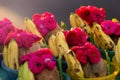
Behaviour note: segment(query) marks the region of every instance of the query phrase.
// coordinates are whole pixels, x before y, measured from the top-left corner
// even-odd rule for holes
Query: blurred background
[[[115,17],[119,19],[120,19],[120,9],[119,11],[120,5],[119,6],[120,0],[0,0],[0,19],[2,19],[4,17],[8,17],[17,27],[24,28],[24,24],[23,23],[24,17],[29,17],[31,18],[34,13],[39,13],[41,14],[46,11],[49,11],[55,15],[56,19],[58,22],[59,25],[61,20],[62,20],[69,26],[70,26],[69,23],[69,16],[70,12],[75,12],[76,8],[77,8],[84,5],[93,5],[98,7],[102,7],[106,9],[107,15],[107,19],[111,19],[111,18]]]

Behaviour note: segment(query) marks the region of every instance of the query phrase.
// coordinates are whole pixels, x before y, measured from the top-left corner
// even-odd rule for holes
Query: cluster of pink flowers
[[[101,26],[102,28],[105,33],[109,35],[113,35],[120,36],[120,23],[118,22],[114,22],[111,20],[107,20],[103,22],[102,21]]]
[[[85,64],[89,62],[93,64],[95,64],[99,62],[101,58],[101,55],[98,49],[92,44],[88,42],[86,43],[84,44],[86,45],[80,46],[74,46],[70,49],[74,51],[79,62],[82,62],[80,63]]]
[[[49,30],[52,30],[56,28],[57,24],[56,19],[55,21],[55,16],[49,12],[45,12],[42,14],[34,14],[32,19],[36,26],[38,30],[42,35],[43,37],[47,34]]]
[[[70,47],[75,46],[80,46],[84,45],[87,41],[88,35],[80,28],[74,28],[69,31],[64,31],[64,32],[66,39],[67,42]]]
[[[80,8],[76,9],[76,14],[77,14],[89,24],[93,24],[93,22],[97,22],[97,23],[101,24],[101,22],[103,22],[106,16],[106,10],[105,12],[104,8],[98,8],[94,6],[80,6]]]
[[[15,29],[15,31],[14,32],[10,32],[5,40],[4,44],[8,44],[11,39],[15,39],[19,47],[24,47],[25,49],[29,49],[32,45],[33,43],[40,40],[41,38],[36,35],[31,33],[27,33],[25,30],[19,29]]]
[[[15,28],[12,24],[10,20],[6,18],[5,18],[1,20],[0,23],[0,45],[4,45],[3,44],[9,32],[14,32]]]
[[[28,65],[31,71],[35,74],[39,74],[40,73],[46,68],[50,70],[53,70],[56,65],[55,60],[54,62],[52,58],[53,54],[52,56],[52,51],[50,49],[46,48],[42,48],[38,50],[38,51],[27,54],[21,57],[21,63],[23,63],[27,61],[28,61]]]

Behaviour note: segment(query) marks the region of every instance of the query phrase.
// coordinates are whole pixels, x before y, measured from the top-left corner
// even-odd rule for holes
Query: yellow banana
[[[8,68],[8,47],[9,46],[5,45],[3,51],[3,57],[4,63]]]
[[[79,27],[83,29],[87,34],[90,34],[91,33],[91,29],[89,25],[82,19],[76,14],[75,13],[71,13],[70,16],[70,23],[72,27]]]
[[[120,21],[116,18],[112,18],[112,22],[118,22]]]
[[[118,64],[119,63],[120,65],[120,39],[119,37],[115,50],[115,58]]]
[[[12,38],[8,46],[8,64],[9,68],[13,69],[17,69],[18,71],[19,67],[19,63],[18,58],[19,60],[18,55],[18,46],[15,40],[13,39]]]
[[[66,53],[69,49],[68,45],[66,41],[64,33],[62,31],[58,31],[56,34],[56,44],[58,52],[58,54],[62,55]]]
[[[99,40],[95,34],[94,39],[94,43],[96,43],[96,45],[98,48],[102,48],[103,50],[104,47]]]
[[[56,36],[55,35],[51,35],[49,39],[48,40],[48,44],[50,49],[53,51],[53,55],[54,57],[58,57],[58,52],[56,42]]]
[[[76,57],[74,52],[70,50],[68,50],[67,54],[64,54],[64,56],[68,66],[67,70],[66,70],[68,74],[71,78],[76,78],[74,77],[80,78],[84,78],[84,72],[83,72],[81,64],[79,62]]]
[[[99,41],[99,46],[103,45],[102,46],[101,48],[104,50],[114,50],[115,48],[115,44],[111,38],[109,37],[111,36],[109,36],[103,32],[101,26],[99,24],[95,23],[94,22],[93,29],[93,33],[95,34],[93,35],[97,37]],[[97,42],[94,44],[98,44]],[[93,38],[96,39],[95,37]]]
[[[31,19],[27,18],[25,18],[24,23],[27,31],[30,32],[31,32],[37,35],[42,38],[39,42],[41,45],[46,45],[46,43],[40,32],[38,31],[35,25]]]
[[[101,39],[100,41],[101,37],[100,39],[101,35],[99,37],[99,34],[97,30],[94,30],[94,41],[97,46],[98,47],[104,50],[105,49],[107,49],[107,45],[106,47]]]

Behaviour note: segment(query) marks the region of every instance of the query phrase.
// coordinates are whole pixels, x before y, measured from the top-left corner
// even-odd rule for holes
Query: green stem
[[[58,60],[59,72],[61,80],[63,80],[63,76],[62,65],[62,57],[63,56],[59,55]]]
[[[62,21],[61,22],[61,26],[63,30],[66,30],[67,29],[67,25]]]
[[[111,74],[110,73],[110,58],[107,51],[105,49],[105,53],[107,62],[107,75]]]
[[[94,44],[94,34],[92,32],[90,35],[90,42]]]

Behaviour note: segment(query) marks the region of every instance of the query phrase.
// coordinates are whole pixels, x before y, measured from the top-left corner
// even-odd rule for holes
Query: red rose
[[[78,50],[76,53],[76,57],[80,63],[81,62],[82,64],[86,64],[88,61],[87,62],[87,57],[83,50]]]
[[[88,61],[93,64],[95,64],[99,62],[101,58],[101,56],[99,50],[92,44],[88,42],[86,43],[84,44],[86,45],[80,46],[75,46],[70,49],[73,51],[74,51],[79,62],[83,63],[81,64],[86,64]]]
[[[74,46],[70,49],[76,53],[77,51],[81,49],[80,46]]]
[[[82,29],[78,28],[75,28],[71,30],[66,34],[66,40],[68,44],[70,47],[75,46],[80,46],[84,45],[87,41],[88,36]]]
[[[76,56],[76,57],[80,63],[81,62],[82,64],[86,64],[88,62],[87,55],[88,53],[88,49],[84,46],[74,46],[70,49],[75,52]]]
[[[92,44],[88,42],[85,44],[85,45],[89,51],[88,51],[87,55],[91,63],[95,64],[99,62],[101,58],[101,56],[99,50]]]
[[[93,24],[93,22],[96,22],[100,24],[102,22],[103,22],[106,16],[106,13],[104,9],[102,8],[98,8],[94,6],[81,6],[80,8],[76,9],[76,14],[77,14],[83,19],[87,22],[89,23],[87,24]]]

